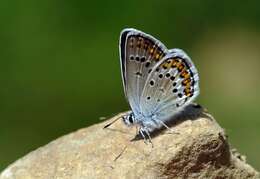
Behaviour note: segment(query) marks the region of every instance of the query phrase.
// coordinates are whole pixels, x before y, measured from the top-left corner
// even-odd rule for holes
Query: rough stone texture
[[[56,178],[69,179],[100,178],[179,178],[260,178],[259,173],[246,163],[244,157],[235,151],[231,151],[225,134],[223,130],[210,115],[197,105],[190,105],[185,109],[183,113],[177,116],[174,123],[168,124],[174,132],[167,130],[162,130],[154,134],[152,140],[154,147],[150,144],[145,144],[143,140],[139,140],[135,128],[128,128],[119,120],[108,128],[102,129],[106,124],[123,115],[123,113],[102,123],[91,126],[77,131],[62,137],[30,153],[17,161],[5,169],[0,176],[0,179],[51,179]]]

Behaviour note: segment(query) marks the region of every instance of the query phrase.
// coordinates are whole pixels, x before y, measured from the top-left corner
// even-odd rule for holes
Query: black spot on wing
[[[142,75],[142,73],[141,72],[137,72],[135,73],[136,75],[141,77]]]
[[[149,67],[150,63],[151,62],[146,62],[145,67]]]
[[[154,86],[154,80],[151,80],[150,83],[151,86]]]

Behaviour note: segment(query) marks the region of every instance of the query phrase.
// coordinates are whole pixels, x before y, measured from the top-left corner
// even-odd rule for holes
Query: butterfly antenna
[[[103,127],[103,129],[107,128],[118,120],[122,118],[121,116],[117,118],[108,124]]]

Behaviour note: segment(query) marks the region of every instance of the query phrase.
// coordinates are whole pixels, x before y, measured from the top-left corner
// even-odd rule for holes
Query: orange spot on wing
[[[150,54],[153,54],[154,51],[154,47],[153,46],[150,50]]]
[[[186,87],[184,90],[185,95],[189,97],[190,96],[192,95],[192,92],[190,87]]]
[[[191,81],[191,80],[192,79],[188,78],[182,81],[182,85],[184,86],[188,85]]]
[[[180,64],[179,62],[177,67],[180,72],[183,70],[184,70],[185,66],[181,61]]]
[[[178,59],[174,59],[172,62],[171,67],[173,68],[177,67],[177,69],[180,63],[181,63]]]
[[[157,61],[158,58],[159,60],[160,55],[158,52],[155,57]]]
[[[185,70],[179,75],[183,78],[187,78],[185,77],[189,76],[189,74],[187,70]]]

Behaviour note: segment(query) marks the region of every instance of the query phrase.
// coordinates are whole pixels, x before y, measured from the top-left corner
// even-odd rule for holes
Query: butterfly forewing
[[[156,114],[159,119],[170,117],[175,113],[181,109],[192,100],[199,94],[198,78],[198,74],[196,69],[189,57],[181,50],[177,49],[173,49],[157,64],[154,67],[150,75],[148,76],[141,99],[141,111],[145,114],[151,115]]]
[[[153,67],[163,59],[163,58],[168,52],[167,48],[158,40],[151,36],[140,31],[133,29],[126,29],[121,32],[120,43],[120,47],[121,67],[124,89],[126,96],[127,97],[131,107],[134,112],[141,112],[140,103],[142,93],[146,81],[148,76],[152,71]]]

